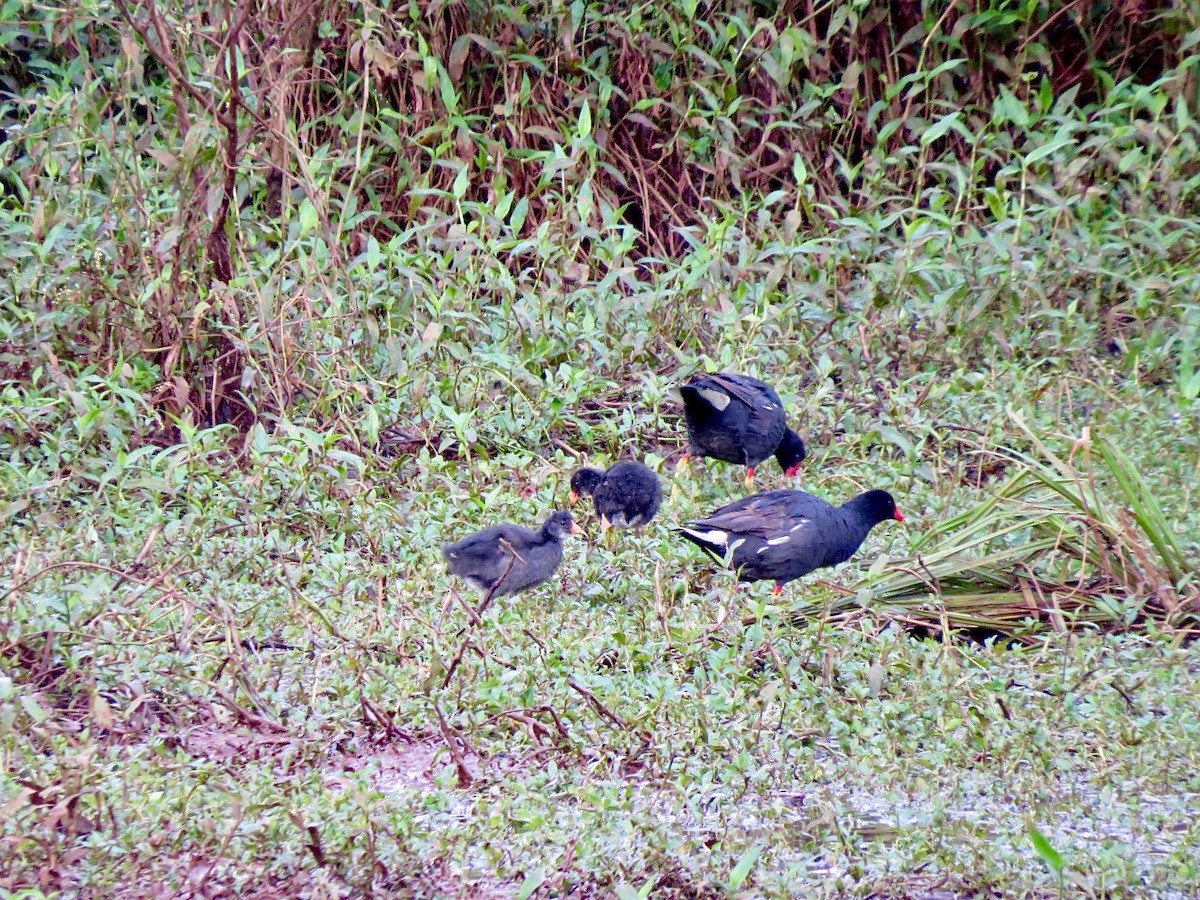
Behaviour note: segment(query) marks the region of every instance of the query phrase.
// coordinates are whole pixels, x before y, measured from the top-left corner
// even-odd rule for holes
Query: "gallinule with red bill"
[[[787,426],[783,404],[775,390],[765,383],[749,376],[729,373],[697,375],[679,388],[687,426],[689,443],[685,461],[692,456],[708,457],[747,466],[747,483],[753,483],[756,467],[773,453],[788,477],[795,475],[806,455],[804,441]]]
[[[718,509],[705,519],[688,523],[678,532],[722,562],[732,549],[731,567],[738,571],[738,581],[746,582],[770,579],[776,581],[775,594],[781,593],[783,585],[818,568],[838,565],[853,556],[876,524],[889,519],[905,521],[891,495],[884,490],[870,490],[837,507],[811,494],[794,490],[772,490],[747,497]]]

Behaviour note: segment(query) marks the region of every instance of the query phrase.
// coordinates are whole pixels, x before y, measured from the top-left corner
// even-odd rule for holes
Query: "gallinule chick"
[[[729,373],[696,375],[680,388],[689,440],[685,461],[692,456],[708,457],[747,466],[747,483],[752,484],[757,466],[773,453],[788,477],[795,476],[806,454],[803,440],[787,426],[783,404],[775,390],[762,381],[748,376]]]
[[[596,512],[600,519],[603,531],[610,526],[620,529],[633,528],[638,530],[653,519],[661,505],[662,491],[658,477],[651,469],[639,462],[627,461],[615,464],[605,472],[592,468],[581,468],[572,475],[570,499],[573,504],[582,496],[592,496]]]
[[[853,555],[876,524],[889,519],[905,521],[891,495],[884,490],[869,490],[836,507],[811,494],[794,490],[772,490],[747,497],[718,509],[705,519],[688,523],[679,530],[683,536],[723,562],[732,549],[731,566],[738,571],[738,580],[744,582],[770,579],[776,581],[775,594],[781,593],[783,585],[818,568],[839,565]]]
[[[563,552],[562,539],[566,534],[582,534],[583,530],[576,524],[569,511],[558,511],[553,514],[537,532],[509,523],[491,527],[455,543],[443,545],[442,550],[452,574],[461,576],[473,587],[485,594],[495,589],[497,596],[511,595],[543,583],[548,580],[561,562]]]

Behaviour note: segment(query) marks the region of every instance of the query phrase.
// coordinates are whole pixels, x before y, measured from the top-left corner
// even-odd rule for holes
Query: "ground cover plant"
[[[1200,683],[1196,465],[1200,458],[1195,21],[1172,4],[486,4],[454,2],[6,3],[0,7],[0,891],[6,896],[1125,896],[1192,896],[1200,883]],[[712,461],[675,473],[686,440],[669,390],[694,371],[758,374],[774,383],[810,450],[799,485],[834,501],[886,486],[908,519],[875,532],[847,566],[809,576],[774,599],[767,583],[745,591],[669,529],[742,495],[741,469]],[[664,508],[644,534],[575,541],[549,585],[486,605],[445,574],[438,546],[497,521],[526,521],[565,503],[572,471],[637,454],[665,479]],[[770,462],[758,472],[759,490],[786,483]]]

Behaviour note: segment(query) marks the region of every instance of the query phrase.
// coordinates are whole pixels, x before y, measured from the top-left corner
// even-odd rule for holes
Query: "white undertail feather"
[[[684,533],[691,535],[702,542],[722,546],[726,546],[728,541],[728,533],[715,529],[708,531],[702,531],[685,527],[681,529]]]
[[[698,388],[698,393],[710,403],[713,407],[719,411],[723,411],[729,406],[731,399],[727,394],[721,391],[709,388]]]

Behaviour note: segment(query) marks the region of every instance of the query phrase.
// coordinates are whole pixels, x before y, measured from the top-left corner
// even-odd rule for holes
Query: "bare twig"
[[[360,693],[360,702],[363,712],[363,716],[368,725],[373,721],[384,728],[385,734],[388,738],[399,737],[411,745],[416,742],[415,736],[397,727],[394,723],[391,716],[386,716],[377,709]]]
[[[255,728],[283,734],[290,734],[289,730],[279,723],[251,712],[240,705],[222,689],[214,683],[208,683],[209,687],[229,710],[242,722]]]
[[[482,615],[488,609],[519,559],[524,562],[521,558],[507,541],[501,540],[500,544],[509,551],[510,557],[508,565],[501,577],[488,592],[484,599],[474,611],[472,621],[464,630],[469,631],[478,625],[482,625]],[[471,642],[469,633],[464,639],[448,668],[442,683],[442,689],[446,688],[449,684]]]
[[[452,732],[445,718],[439,705],[435,703],[434,708],[437,714],[440,728],[443,738],[455,764],[458,775],[459,786],[463,788],[470,787],[474,780],[466,764],[465,757],[459,745],[459,739]]]
[[[299,650],[298,646],[274,639],[259,640],[253,637],[238,639],[237,643],[245,649],[255,652],[259,650]],[[229,636],[219,636],[221,637],[206,638],[200,643],[229,643]]]
[[[20,581],[0,596],[0,603],[50,572],[57,570],[81,568],[107,572],[116,575],[120,579],[132,581],[142,587],[152,583],[135,578],[128,572],[98,563],[79,561],[66,561],[49,565]]]
[[[290,810],[289,815],[294,824],[308,836],[308,841],[305,845],[312,855],[318,867],[325,867],[325,858],[318,829],[315,825],[307,825],[298,813]]]
[[[573,679],[567,679],[567,685],[584,697],[596,712],[622,730],[626,730],[630,727],[626,722],[610,710],[598,699],[594,693],[579,684]]]

